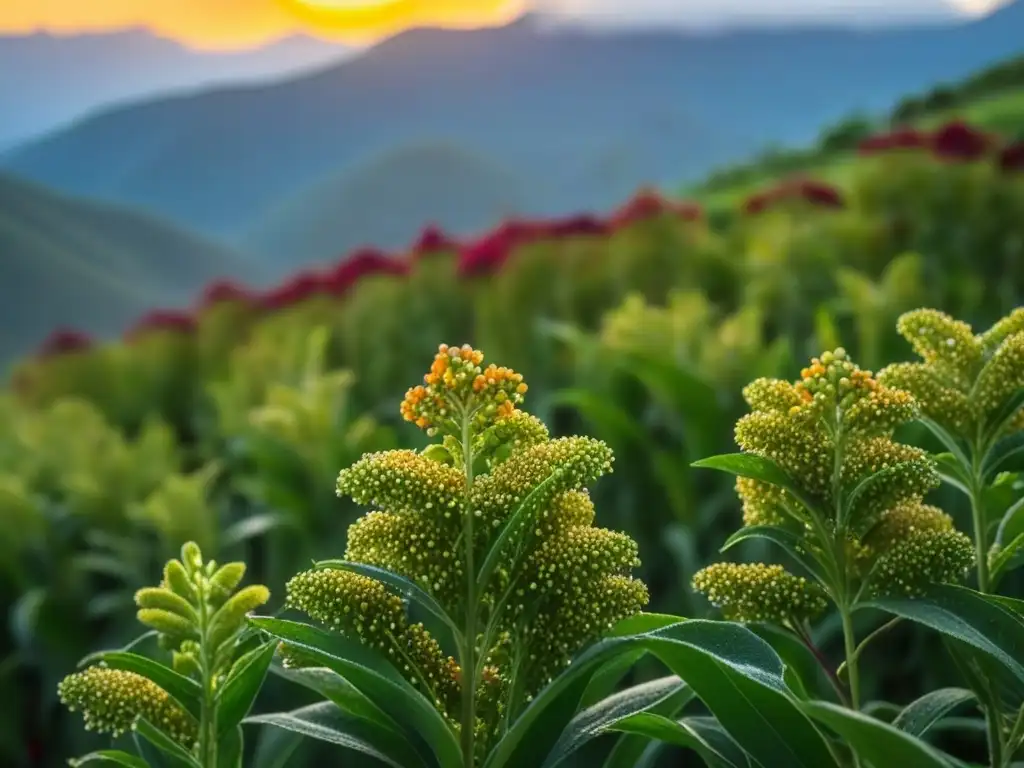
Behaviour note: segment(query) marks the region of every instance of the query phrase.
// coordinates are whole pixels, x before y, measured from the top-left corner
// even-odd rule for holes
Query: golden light
[[[472,27],[509,22],[524,10],[524,0],[277,0],[288,13],[304,25],[328,34],[338,35],[349,41],[371,40],[417,25],[433,25],[449,27]]]

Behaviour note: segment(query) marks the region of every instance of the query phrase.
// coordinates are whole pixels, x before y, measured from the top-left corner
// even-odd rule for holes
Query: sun
[[[507,22],[523,11],[523,0],[277,0],[292,16],[304,24],[321,32],[340,35],[349,40],[370,40],[416,25],[436,25],[452,27],[469,27]]]

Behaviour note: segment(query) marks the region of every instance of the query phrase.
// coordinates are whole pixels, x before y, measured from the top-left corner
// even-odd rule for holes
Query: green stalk
[[[199,759],[203,768],[217,768],[217,747],[216,708],[214,698],[214,662],[208,640],[208,634],[210,621],[209,608],[206,591],[207,585],[204,576],[199,587],[200,650],[201,681],[203,692],[201,705],[200,732],[200,750]]]
[[[856,642],[850,609],[845,605],[841,605],[840,610],[844,639],[846,662],[846,671],[849,682],[850,700],[850,708],[859,711],[860,707],[860,689],[859,684],[858,661],[856,649]]]
[[[462,413],[462,448],[466,481],[465,498],[465,512],[463,524],[463,535],[466,557],[467,600],[465,615],[462,679],[463,710],[461,728],[461,738],[465,768],[471,768],[475,765],[476,677],[476,628],[477,610],[476,579],[474,558],[473,511],[471,507],[471,488],[473,480],[473,461],[471,439],[471,414],[467,411]]]
[[[978,584],[978,590],[983,593],[988,593],[990,589],[990,579],[984,515],[984,505],[982,497],[984,490],[984,483],[976,466],[972,472],[972,477],[970,491],[970,497],[976,552],[976,564]]]

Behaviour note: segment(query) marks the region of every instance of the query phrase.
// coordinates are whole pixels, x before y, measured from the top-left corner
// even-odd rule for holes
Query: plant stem
[[[978,590],[983,593],[988,593],[990,589],[990,577],[987,550],[983,498],[984,484],[979,472],[976,467],[972,473],[972,477],[970,498],[976,550],[976,563],[978,583]]]
[[[462,686],[463,708],[461,727],[461,738],[464,766],[470,768],[475,764],[475,702],[477,684],[476,677],[477,605],[473,523],[474,513],[471,507],[471,488],[473,480],[473,461],[471,439],[471,414],[467,411],[462,414],[462,448],[466,481],[465,496],[465,511],[463,525],[467,594],[462,672]]]
[[[820,651],[814,644],[807,630],[797,622],[792,622],[795,629],[795,633],[815,658],[824,673],[835,691],[841,703],[845,706],[849,706],[846,694],[840,682],[836,672],[833,671],[830,665]]]
[[[870,633],[868,636],[857,645],[853,653],[853,658],[858,658],[865,648],[875,639],[902,621],[902,617],[897,617],[890,620]],[[841,664],[837,671],[837,675],[841,673],[848,665],[848,660]]]
[[[200,661],[203,692],[201,706],[200,739],[200,752],[199,759],[203,768],[217,768],[217,744],[216,711],[213,686],[214,680],[213,660],[208,641],[209,622],[210,616],[205,583],[200,587],[199,604],[200,632]]]
[[[1003,751],[1003,739],[1000,724],[999,710],[995,702],[993,702],[987,709],[986,716],[987,738],[988,749],[992,768],[1004,768],[1005,762]]]
[[[851,613],[848,606],[842,605],[840,609],[844,639],[847,677],[849,681],[850,701],[850,708],[860,711],[860,696],[857,651]]]

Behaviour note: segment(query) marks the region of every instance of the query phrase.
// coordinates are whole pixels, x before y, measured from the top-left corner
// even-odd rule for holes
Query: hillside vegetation
[[[55,326],[72,325],[96,334],[117,334],[145,310],[161,305],[187,303],[203,284],[218,276],[247,274],[251,267],[231,251],[144,214],[63,196],[32,183],[0,174],[0,299],[4,320],[0,327],[0,367],[40,342]]]
[[[905,97],[885,114],[879,116],[855,115],[822,130],[816,142],[805,148],[770,150],[744,162],[714,170],[703,182],[687,187],[686,192],[713,206],[731,206],[758,187],[786,174],[806,174],[835,183],[842,183],[855,163],[858,145],[865,137],[888,129],[911,126],[927,129],[958,120],[1001,135],[1009,139],[1024,138],[1024,56],[1018,56],[981,71],[961,81],[941,84],[919,94]]]
[[[451,143],[514,170],[531,188],[546,190],[542,214],[559,215],[610,208],[642,183],[673,184],[760,149],[767,142],[800,143],[811,139],[818,127],[857,109],[880,110],[904,94],[939,81],[958,78],[1018,51],[1024,35],[1024,0],[985,18],[955,25],[864,31],[833,29],[764,30],[702,35],[671,31],[618,30],[604,35],[578,29],[547,29],[529,16],[504,28],[472,30],[412,30],[385,41],[354,59],[318,73],[258,87],[213,90],[192,96],[160,99],[106,111],[20,149],[4,160],[6,168],[59,189],[143,207],[207,235],[237,239],[259,227],[264,218],[331,174],[344,174],[412,144],[433,140]],[[369,241],[372,233],[355,229],[350,237]]]

